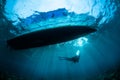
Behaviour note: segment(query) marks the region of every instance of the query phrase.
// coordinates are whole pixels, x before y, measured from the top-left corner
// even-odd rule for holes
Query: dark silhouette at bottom
[[[74,63],[78,63],[80,58],[80,55],[75,55],[77,56],[69,57],[59,57],[60,60],[65,60],[70,61]]]

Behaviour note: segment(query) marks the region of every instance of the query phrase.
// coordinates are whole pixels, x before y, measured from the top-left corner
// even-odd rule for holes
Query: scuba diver
[[[64,60],[71,61],[71,62],[75,63],[79,62],[80,56],[79,52],[80,54],[79,49],[76,53],[76,55],[72,57],[59,57],[60,60]]]

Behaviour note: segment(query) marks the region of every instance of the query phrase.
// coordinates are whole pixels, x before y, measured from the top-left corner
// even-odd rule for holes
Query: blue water
[[[18,25],[13,25],[11,24],[13,23],[8,20],[0,18],[1,21],[0,28],[0,71],[2,73],[6,73],[4,74],[8,77],[14,76],[13,75],[22,80],[24,79],[27,80],[92,80],[90,79],[98,76],[108,71],[116,70],[120,65],[120,36],[119,38],[120,30],[120,24],[119,17],[120,19],[119,11],[115,13],[115,15],[113,19],[108,22],[110,23],[105,23],[98,25],[97,22],[94,22],[95,18],[87,14],[76,14],[73,12],[68,12],[64,9],[59,9],[57,10],[43,13],[37,12],[40,14],[44,15],[44,20],[41,15],[35,14],[23,19],[20,19],[21,23],[16,24]],[[67,42],[66,42],[59,44],[51,45],[43,47],[40,47],[23,50],[15,50],[11,48],[6,44],[6,40],[22,34],[25,32],[29,32],[35,29],[36,30],[41,29],[41,25],[44,29],[58,26],[63,25],[67,25],[71,23],[72,25],[79,24],[93,26],[98,29],[96,32],[88,35],[82,40],[84,42],[80,42],[78,43],[82,45],[74,45],[75,43],[77,44],[79,39]],[[75,56],[77,51],[80,51],[80,59],[78,63],[74,63],[66,60],[59,60],[59,57],[70,57]],[[39,26],[35,24],[39,24],[40,26]],[[22,25],[24,29],[21,28]],[[52,13],[54,13],[54,17],[53,15]],[[84,40],[87,39],[87,41]],[[99,23],[99,18],[98,20]],[[59,23],[61,24],[56,24]]]

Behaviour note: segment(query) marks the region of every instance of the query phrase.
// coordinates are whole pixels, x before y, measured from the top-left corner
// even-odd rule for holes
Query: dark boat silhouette
[[[84,36],[88,34],[96,31],[96,29],[88,27],[89,26],[63,26],[61,27],[53,28],[41,30],[25,34],[24,35],[18,36],[12,39],[7,40],[7,44],[11,47],[15,49],[25,49],[29,48],[38,47],[50,45],[58,43],[64,42],[78,38],[82,36]]]

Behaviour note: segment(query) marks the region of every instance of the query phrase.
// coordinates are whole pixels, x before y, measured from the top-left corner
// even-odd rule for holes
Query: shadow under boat
[[[11,47],[15,49],[25,49],[29,48],[38,47],[50,45],[59,43],[64,42],[78,38],[86,35],[96,31],[96,29],[95,28],[91,28],[88,26],[61,26],[63,27],[59,27],[47,29],[36,31],[22,35],[16,37],[11,39],[7,40],[7,44]]]

